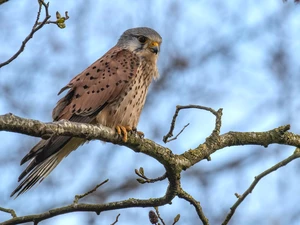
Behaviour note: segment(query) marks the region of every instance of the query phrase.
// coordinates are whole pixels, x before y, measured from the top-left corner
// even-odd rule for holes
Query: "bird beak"
[[[159,50],[159,43],[154,41],[150,42],[149,46],[148,46],[151,52],[157,54],[158,54]]]

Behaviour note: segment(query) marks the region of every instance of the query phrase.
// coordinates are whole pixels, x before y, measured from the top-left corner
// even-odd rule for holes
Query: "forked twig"
[[[170,142],[176,140],[178,137],[185,129],[187,127],[191,124],[189,123],[185,125],[181,130],[175,137],[168,140],[167,139],[165,143],[168,142]]]
[[[209,221],[208,220],[204,214],[204,213],[200,204],[201,203],[197,201],[190,195],[181,188],[178,192],[178,197],[181,198],[182,198],[189,202],[194,206],[199,217],[204,225],[209,225]]]
[[[156,212],[157,216],[163,225],[166,225],[164,221],[161,217],[159,212],[158,207],[154,207],[154,208]]]
[[[69,19],[68,12],[65,12],[66,17],[61,17],[58,12],[57,13],[57,20],[55,21],[49,21],[50,17],[51,17],[49,14],[49,2],[47,3],[44,2],[44,0],[38,0],[39,7],[36,19],[30,33],[28,35],[23,41],[18,51],[12,56],[7,60],[1,63],[0,64],[0,68],[10,63],[18,57],[24,50],[26,45],[31,38],[33,38],[33,35],[46,24],[54,23],[55,24],[61,28],[63,28],[65,27],[64,22],[65,20]],[[40,22],[39,22],[42,9],[43,7],[45,11],[45,18]]]
[[[85,193],[80,195],[76,195],[74,199],[73,204],[77,204],[79,200],[79,199],[83,198],[88,195],[94,192],[101,186],[109,181],[109,179],[107,179],[101,183],[97,185],[91,190]]]
[[[143,179],[137,178],[137,181],[142,184],[147,183],[153,183],[159,181],[161,181],[167,178],[167,173],[166,173],[163,175],[159,177],[152,179],[149,178],[144,175],[144,171],[143,167],[140,167],[139,170],[135,169],[135,173],[140,177]]]
[[[217,132],[218,135],[220,131],[221,122],[222,110],[223,109],[218,109],[220,110],[216,111],[213,109],[208,107],[197,105],[189,105],[183,106],[178,105],[176,108],[171,124],[169,132],[163,137],[164,144],[174,139],[174,138],[170,140],[167,140],[173,136],[173,132],[175,127],[176,120],[178,116],[180,110],[185,109],[190,109],[192,108],[205,110],[210,112],[216,116],[216,126],[213,132],[213,133]],[[176,135],[175,139],[179,136],[188,125],[187,125],[178,133],[180,134]]]
[[[11,215],[13,218],[17,217],[17,216],[14,210],[12,209],[11,209],[0,207],[0,211],[5,212],[11,214]]]
[[[230,209],[230,211],[227,215],[222,225],[227,225],[235,212],[235,211],[237,208],[243,201],[253,190],[259,181],[264,177],[282,167],[286,165],[295,159],[300,157],[300,149],[298,148],[297,148],[294,153],[294,154],[285,159],[266,170],[254,178],[254,180],[246,191],[241,195],[235,193],[235,195],[238,199],[235,203]]]

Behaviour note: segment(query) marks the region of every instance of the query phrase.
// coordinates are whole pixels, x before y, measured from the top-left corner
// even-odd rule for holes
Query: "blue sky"
[[[50,2],[50,13],[54,20],[56,11],[62,13],[68,9],[70,17],[66,24],[67,28],[62,30],[53,25],[49,25],[40,30],[28,44],[24,52],[14,62],[0,69],[0,114],[11,112],[17,115],[47,122],[51,120],[51,111],[60,97],[56,94],[72,77],[79,73],[113,46],[122,32],[131,27],[148,26],[157,30],[164,37],[159,61],[160,79],[152,85],[138,128],[149,138],[172,149],[174,153],[179,154],[202,143],[214,127],[214,117],[207,112],[196,110],[181,111],[176,125],[178,132],[186,123],[192,123],[177,140],[165,145],[161,140],[167,131],[176,105],[198,104],[223,109],[222,134],[231,131],[265,131],[287,123],[291,123],[293,132],[299,133],[298,117],[299,101],[299,71],[300,33],[299,6],[289,2],[267,0],[260,2],[234,0],[229,2],[211,1],[132,1],[78,1]],[[47,179],[36,188],[15,200],[9,199],[9,194],[16,185],[17,178],[23,167],[19,167],[19,161],[39,139],[16,134],[1,132],[0,139],[1,184],[0,206],[16,209],[18,215],[37,213],[72,202],[74,195],[84,192],[109,177],[110,181],[98,195],[87,200],[98,202],[125,199],[131,197],[159,197],[165,193],[166,182],[142,186],[134,191],[124,192],[117,189],[125,182],[135,185],[134,169],[143,166],[149,176],[160,176],[164,172],[162,166],[152,159],[125,148],[94,141],[82,147],[67,157]],[[183,187],[199,201],[214,225],[224,217],[235,200],[234,192],[242,193],[250,184],[255,176],[293,153],[293,148],[272,145],[267,149],[257,146],[244,146],[224,149],[213,154],[211,162],[202,161],[193,168],[183,173]],[[295,204],[300,201],[297,197],[299,162],[295,161],[262,181],[236,212],[231,224],[251,224],[261,222],[265,224],[297,224]],[[11,1],[0,6],[0,44],[0,61],[4,61],[16,51],[30,30],[37,12],[37,5],[27,0],[21,2]],[[112,223],[119,211],[103,213],[100,217],[78,213],[57,217],[42,224],[84,224],[95,220],[94,224]],[[181,200],[174,199],[173,205],[161,207],[161,213],[169,222],[180,212],[182,224],[191,224],[198,218],[190,205]],[[128,224],[134,217],[138,223],[145,223],[149,209],[121,210],[120,224]],[[230,169],[227,165],[236,159],[241,159],[241,166]],[[183,68],[174,63],[176,60],[187,63]],[[7,219],[8,215],[0,213],[0,221]]]

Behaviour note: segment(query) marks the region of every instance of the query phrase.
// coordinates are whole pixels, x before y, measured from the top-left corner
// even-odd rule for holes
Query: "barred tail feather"
[[[21,194],[32,188],[35,184],[39,183],[52,172],[55,167],[59,164],[62,159],[59,160],[56,153],[45,160],[35,167],[25,178],[13,192],[12,191],[11,197],[17,193],[16,197],[15,198],[19,196]]]
[[[19,181],[23,180],[16,189],[12,192],[11,197],[17,193],[16,197],[25,192],[31,188],[36,184],[42,182],[44,178],[46,178],[62,160],[64,158],[71,152],[85,142],[85,139],[79,138],[75,138],[59,136],[47,141],[43,140],[35,146],[29,154],[24,157],[27,161],[31,158],[30,162],[26,169],[23,171],[19,177]],[[42,146],[41,149],[39,146]],[[30,155],[30,158],[27,156]],[[40,148],[35,147],[37,146]]]

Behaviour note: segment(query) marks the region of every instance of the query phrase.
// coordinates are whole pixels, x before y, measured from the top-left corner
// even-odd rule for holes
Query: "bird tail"
[[[26,161],[31,160],[29,164],[19,177],[19,181],[24,179],[18,186],[11,194],[11,197],[17,193],[16,197],[30,189],[36,184],[42,182],[44,178],[46,178],[62,160],[64,158],[71,152],[85,142],[85,140],[80,138],[75,138],[65,137],[65,141],[63,145],[60,145],[60,148],[56,150],[53,154],[48,155],[50,149],[53,145],[53,140],[42,140],[25,156],[21,162],[22,165]]]
[[[30,189],[36,184],[42,182],[45,177],[47,177],[60,162],[62,159],[59,161],[57,158],[57,153],[48,158],[44,161],[36,166],[25,178],[12,193],[11,197],[17,193],[16,197]]]

